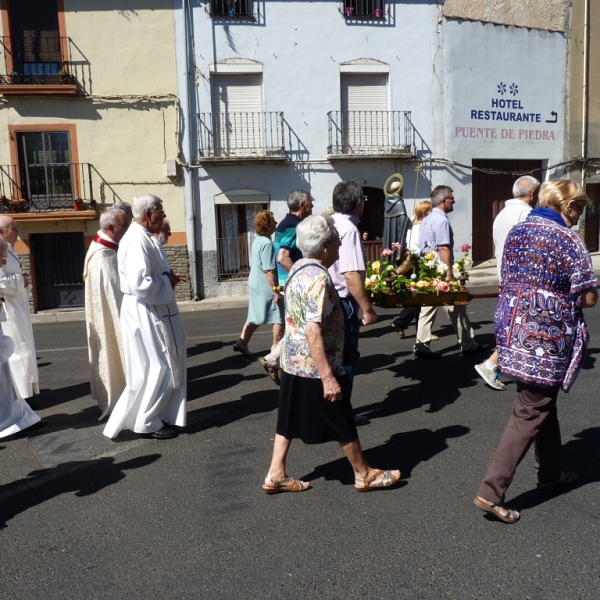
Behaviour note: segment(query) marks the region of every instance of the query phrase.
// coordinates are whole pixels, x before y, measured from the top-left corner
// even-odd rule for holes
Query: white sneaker
[[[506,387],[499,379],[499,375],[496,370],[488,369],[485,362],[475,366],[475,369],[480,376],[484,379],[485,383],[491,387],[496,390],[504,391]]]

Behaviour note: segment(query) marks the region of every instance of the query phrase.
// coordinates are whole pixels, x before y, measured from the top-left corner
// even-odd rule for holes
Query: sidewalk
[[[181,312],[190,312],[232,308],[243,308],[248,306],[248,295],[239,295],[227,297],[210,298],[199,301],[186,301],[177,303]],[[497,285],[498,281],[496,265],[496,258],[475,265],[470,273],[469,289],[480,287]],[[80,309],[46,311],[31,315],[32,323],[45,323],[63,321],[85,321],[85,311]],[[595,272],[600,276],[600,251],[591,255]]]

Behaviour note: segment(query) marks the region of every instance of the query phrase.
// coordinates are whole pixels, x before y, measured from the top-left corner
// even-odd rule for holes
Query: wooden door
[[[530,174],[542,182],[542,160],[513,160],[473,159],[472,164],[474,168],[472,180],[472,204],[473,260],[486,260],[494,257],[494,249],[492,229],[494,219],[503,208],[506,200],[513,198],[512,189],[514,183],[521,175]],[[501,171],[501,173],[487,173],[477,170],[478,168]]]

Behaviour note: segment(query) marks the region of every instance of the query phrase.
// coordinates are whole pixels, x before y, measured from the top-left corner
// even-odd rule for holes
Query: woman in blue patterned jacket
[[[589,338],[581,309],[596,305],[598,281],[592,266],[590,255],[580,237],[571,229],[578,221],[588,201],[581,187],[573,180],[553,180],[542,184],[539,195],[540,206],[532,211],[524,222],[513,227],[506,240],[502,261],[502,286],[495,314],[495,327],[500,371],[517,381],[517,394],[510,419],[474,501],[479,508],[508,523],[515,523],[520,514],[504,505],[505,494],[514,476],[516,468],[533,442],[535,446],[538,489],[546,490],[577,483],[577,474],[561,472],[561,439],[557,413],[557,395],[561,388],[567,393],[577,376]]]

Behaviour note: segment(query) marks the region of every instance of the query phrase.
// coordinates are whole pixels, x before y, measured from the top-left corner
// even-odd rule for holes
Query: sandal
[[[259,357],[258,361],[265,370],[274,383],[279,386],[280,384],[279,372],[279,368],[270,364],[264,357]]]
[[[262,487],[266,494],[274,494],[288,492],[301,492],[309,489],[312,487],[310,483],[304,482],[290,477],[277,481],[273,480],[268,476],[268,480],[273,483],[272,487],[265,484]]]
[[[398,334],[400,337],[400,338],[404,339],[406,337],[405,334],[404,329],[398,326],[396,323],[392,322],[390,325]]]
[[[578,478],[577,474],[570,472],[562,472],[558,480],[552,483],[537,483],[537,490],[551,490],[556,488],[572,486],[578,483]]]
[[[378,470],[371,476],[363,479],[359,478],[355,478],[355,487],[358,492],[366,492],[389,487],[395,484],[400,479],[401,475],[395,476],[391,470],[382,471],[384,470]],[[382,476],[380,480],[376,483],[372,483],[380,476]],[[362,485],[357,485],[358,483],[362,483]]]
[[[248,346],[244,344],[241,340],[239,340],[234,343],[233,348],[234,351],[239,352],[246,356],[253,356],[252,351],[251,353],[248,347]]]
[[[520,517],[519,512],[513,509],[510,509],[505,506],[489,503],[476,497],[473,502],[477,507],[486,512],[490,513],[498,519],[506,523],[514,523],[518,521]],[[500,513],[500,512],[501,507],[507,511],[505,516]]]

